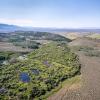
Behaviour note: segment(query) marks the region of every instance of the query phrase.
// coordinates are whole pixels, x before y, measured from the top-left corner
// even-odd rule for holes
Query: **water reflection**
[[[29,77],[28,73],[24,72],[20,74],[20,80],[23,82],[29,82],[30,81],[30,77]]]

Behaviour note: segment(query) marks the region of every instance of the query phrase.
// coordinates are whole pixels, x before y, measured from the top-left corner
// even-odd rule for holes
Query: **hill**
[[[98,33],[93,33],[89,35],[86,36],[93,39],[100,39],[100,34]]]
[[[86,34],[83,33],[75,32],[59,32],[55,34],[58,34],[72,40],[82,37]]]
[[[74,76],[79,73],[80,69],[80,65],[78,59],[78,57],[73,53],[70,50],[66,45],[67,44],[59,43],[52,43],[54,42],[47,44],[44,45],[40,48],[27,55],[27,59],[25,60],[17,60],[16,62],[12,63],[10,63],[7,65],[0,67],[0,99],[2,100],[11,98],[9,99],[17,100],[15,99],[24,100],[32,100],[37,98],[38,99],[43,99],[43,95],[46,95],[46,93],[57,87],[60,83],[66,79],[70,78]]]
[[[2,24],[0,24],[0,32],[10,32],[18,30],[22,30],[22,28],[18,26],[14,25]]]
[[[55,34],[47,32],[42,32],[26,31],[17,31],[15,32],[5,33],[1,33],[0,36],[0,42],[1,40],[0,45],[0,50],[4,50],[3,49],[6,51],[12,50],[17,51],[23,51],[24,53],[24,49],[26,51],[30,51],[30,49],[36,49],[42,44],[48,43],[54,41],[62,42],[66,42],[66,43],[71,41],[71,40],[62,36]],[[22,48],[17,48],[20,47]]]

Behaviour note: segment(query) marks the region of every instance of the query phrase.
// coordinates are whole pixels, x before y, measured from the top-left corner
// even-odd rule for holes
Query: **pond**
[[[29,82],[30,81],[30,77],[29,77],[28,73],[24,72],[20,74],[20,80],[23,82]]]

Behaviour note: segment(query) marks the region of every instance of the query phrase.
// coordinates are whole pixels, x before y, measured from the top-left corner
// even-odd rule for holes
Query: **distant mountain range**
[[[48,32],[100,32],[100,27],[99,29],[97,28],[98,29],[94,28],[85,28],[79,29],[75,29],[71,28],[73,29],[69,28],[71,29],[67,28],[48,28],[34,27],[23,27],[15,25],[1,24],[0,25],[0,32],[8,32],[21,31],[35,31]]]
[[[22,27],[21,27],[14,25],[2,24],[0,24],[0,32],[10,32],[18,30],[22,30]]]

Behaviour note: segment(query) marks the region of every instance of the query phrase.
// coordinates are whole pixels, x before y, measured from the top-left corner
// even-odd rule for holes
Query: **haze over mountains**
[[[37,27],[23,27],[15,25],[4,24],[0,24],[0,32],[7,32],[20,31],[35,31],[48,32],[100,32],[100,28],[51,28],[47,27],[49,28]]]

